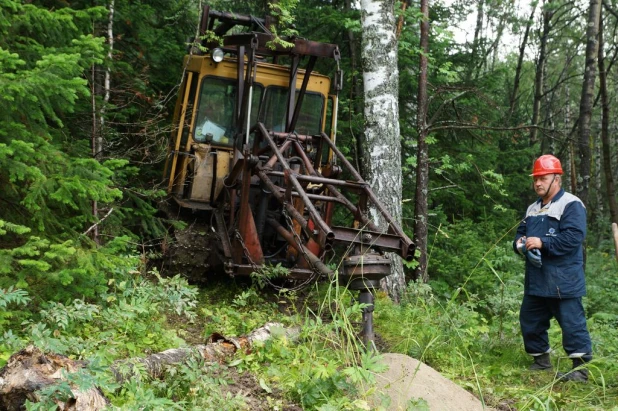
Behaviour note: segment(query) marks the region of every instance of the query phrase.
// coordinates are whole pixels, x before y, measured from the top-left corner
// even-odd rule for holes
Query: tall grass
[[[488,263],[497,279],[482,295],[467,293],[464,287],[447,298],[436,296],[431,284],[410,283],[403,304],[395,305],[385,298],[379,299],[376,307],[378,332],[388,341],[393,350],[421,359],[472,392],[489,406],[512,407],[519,410],[533,409],[554,410],[583,410],[614,409],[618,403],[618,385],[616,355],[618,348],[617,322],[618,304],[611,285],[618,281],[618,269],[607,253],[589,250],[587,267],[588,297],[584,300],[588,314],[588,325],[593,340],[594,360],[589,364],[590,380],[588,384],[564,383],[556,381],[554,372],[531,372],[526,369],[531,361],[524,351],[518,324],[518,310],[523,291],[521,280],[515,272],[524,270],[522,264],[515,262],[516,269],[496,270],[493,266],[502,266],[499,261],[508,259],[509,247],[504,247]],[[552,359],[555,366],[563,371],[571,369],[571,362],[562,350],[560,328],[554,320],[550,330],[550,340],[553,348]],[[436,283],[441,291],[444,287],[443,283]]]

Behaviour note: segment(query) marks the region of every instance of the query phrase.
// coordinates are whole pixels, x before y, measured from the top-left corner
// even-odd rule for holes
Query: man
[[[222,121],[221,108],[214,103],[203,98],[200,108],[200,114],[197,122],[198,126],[195,131],[195,141],[200,142],[228,144],[230,140],[225,136],[226,130],[224,126],[218,123],[218,121]]]
[[[533,167],[533,188],[540,198],[529,206],[525,217],[519,225],[513,246],[515,251],[525,256],[526,264],[524,296],[520,313],[520,323],[526,352],[534,358],[531,370],[548,370],[552,368],[548,333],[551,317],[556,318],[562,330],[562,346],[573,362],[573,370],[566,374],[559,373],[559,378],[566,381],[588,381],[588,370],[581,366],[592,359],[591,341],[587,328],[582,299],[586,292],[585,287],[583,256],[583,243],[586,233],[586,209],[580,199],[561,188],[563,171],[559,159],[551,155],[543,155],[536,160]]]

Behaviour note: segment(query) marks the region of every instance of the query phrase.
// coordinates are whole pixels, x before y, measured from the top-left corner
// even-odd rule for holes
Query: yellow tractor
[[[360,290],[360,300],[367,305],[363,315],[365,341],[373,340],[372,316],[374,291],[382,278],[390,273],[390,263],[384,252],[395,252],[408,261],[413,258],[414,245],[335,144],[338,95],[342,85],[342,74],[339,68],[340,56],[338,46],[299,38],[278,38],[269,31],[269,20],[216,11],[205,5],[200,26],[202,38],[219,38],[223,41],[204,41],[185,58],[185,72],[178,96],[165,171],[167,191],[177,206],[197,216],[202,228],[202,238],[183,239],[192,256],[204,264],[203,275],[207,274],[212,258],[208,251],[214,248],[218,262],[229,275],[248,275],[265,271],[268,266],[286,268],[286,279],[300,285],[336,276],[351,289]],[[313,70],[319,58],[329,60],[335,74],[332,79]],[[383,228],[377,227],[366,214],[369,207],[376,209],[389,224]],[[351,216],[346,225],[336,226],[333,222],[336,208]],[[327,255],[335,264],[325,262]]]

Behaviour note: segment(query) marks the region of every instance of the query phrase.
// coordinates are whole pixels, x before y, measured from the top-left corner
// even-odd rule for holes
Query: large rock
[[[377,385],[377,390],[371,397],[372,406],[377,407],[381,402],[381,398],[385,395],[391,398],[389,410],[407,410],[409,405],[416,403],[417,409],[423,409],[423,399],[430,411],[477,411],[487,409],[482,402],[464,389],[443,376],[439,372],[415,359],[403,354],[389,353],[383,355],[382,362],[389,366],[388,370],[376,375]]]

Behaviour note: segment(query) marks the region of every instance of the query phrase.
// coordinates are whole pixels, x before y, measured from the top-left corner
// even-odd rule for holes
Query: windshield
[[[193,137],[196,142],[227,146],[233,146],[232,138],[236,130],[235,115],[237,96],[236,80],[218,77],[208,76],[203,78],[199,94],[199,101]],[[253,92],[250,125],[256,124],[260,112],[260,119],[269,130],[284,132],[287,108],[287,88],[271,86],[264,91],[263,86],[259,84],[254,84]],[[318,93],[306,92],[295,130],[299,134],[312,135],[319,134],[322,130],[322,116],[324,109],[325,97]]]
[[[233,143],[232,138],[236,129],[235,124],[235,117],[237,88],[235,79],[230,79],[208,76],[203,79],[201,85],[197,115],[194,132],[194,140],[198,142],[205,142],[220,145],[231,146]],[[251,124],[256,122],[263,90],[262,85],[256,84],[253,89]]]
[[[279,132],[285,131],[285,127],[287,107],[288,90],[280,87],[268,87],[264,99],[264,112],[261,118],[267,129]],[[322,129],[322,116],[324,105],[324,98],[321,94],[317,93],[306,92],[303,102],[299,117],[296,124],[295,130],[298,134],[311,135],[319,134]],[[298,91],[295,96],[298,97]]]

